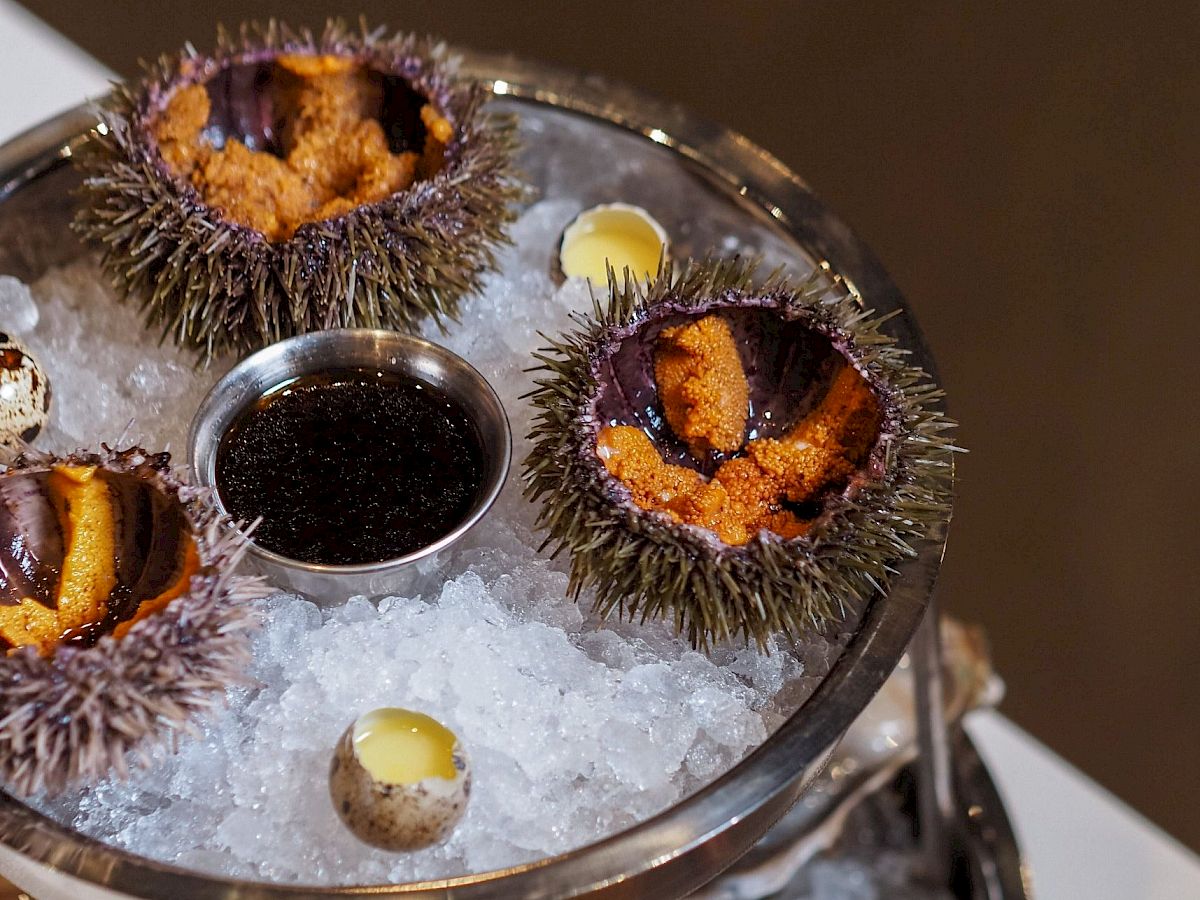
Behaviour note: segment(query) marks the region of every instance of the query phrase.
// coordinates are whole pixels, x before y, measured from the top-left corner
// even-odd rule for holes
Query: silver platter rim
[[[1029,900],[1031,878],[1022,861],[1016,837],[998,789],[967,729],[959,722],[950,727],[951,765],[956,788],[961,830],[956,839],[954,867],[957,879],[970,878],[971,900]],[[791,863],[796,842],[808,840],[826,829],[829,819],[817,821],[811,830],[796,829],[764,849],[761,844],[699,892],[698,897],[746,897],[756,876],[762,896],[791,897],[797,888],[797,881],[810,862]],[[912,793],[919,794],[922,770],[913,745],[896,750],[898,767],[884,766],[891,773],[890,780],[862,799],[865,804],[880,795],[896,803],[895,786],[900,778],[908,779]],[[919,810],[913,808],[909,820],[914,834],[919,833]],[[843,819],[834,844],[851,829]],[[781,872],[790,874],[790,880],[780,888]]]
[[[679,804],[623,832],[565,854],[507,868],[441,880],[395,885],[324,887],[246,881],[210,876],[130,854],[64,827],[0,791],[0,845],[63,876],[64,891],[74,878],[128,896],[241,900],[312,897],[543,898],[587,895],[609,897],[682,896],[714,877],[747,850],[794,803],[826,761],[834,745],[898,663],[929,602],[945,548],[949,517],[931,532],[916,558],[903,563],[891,593],[869,604],[860,627],[826,677],[802,708],[734,769]],[[462,75],[479,80],[496,95],[568,111],[633,132],[678,154],[692,171],[740,203],[748,212],[770,220],[814,259],[827,260],[878,313],[896,313],[888,329],[911,354],[912,361],[936,378],[936,367],[924,339],[901,294],[871,250],[815,197],[807,185],[781,162],[743,136],[628,86],[508,55],[462,51]],[[0,203],[66,165],[97,123],[89,103],[52,118],[0,147]]]

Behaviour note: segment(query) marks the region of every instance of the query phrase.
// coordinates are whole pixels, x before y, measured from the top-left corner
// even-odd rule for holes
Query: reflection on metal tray
[[[540,862],[433,883],[338,889],[336,895],[500,897],[594,894],[615,897],[682,896],[709,880],[753,845],[802,793],[834,745],[896,665],[924,612],[943,552],[944,527],[904,566],[893,590],[861,610],[856,629],[832,636],[821,659],[810,671],[803,705],[757,750],[724,776],[660,815],[595,844]],[[773,243],[798,258],[829,260],[878,312],[897,312],[888,327],[918,363],[935,375],[933,361],[900,294],[871,252],[778,161],[737,134],[695,119],[679,109],[620,86],[506,58],[467,55],[464,68],[530,119],[568,117],[576,128],[625,129],[633,152],[669,155],[698,189],[721,195],[730,212],[771,230]],[[84,898],[117,896],[254,898],[333,895],[333,891],[221,879],[135,856],[78,834],[0,792],[0,869],[37,895]],[[94,118],[82,108],[52,120],[0,148],[0,271],[27,279],[82,252],[66,230],[76,178],[68,159],[87,140]],[[536,182],[536,164],[553,165],[551,154],[525,163]],[[702,250],[706,237],[698,232],[693,250]]]
[[[899,900],[944,900],[950,893],[920,886],[919,868],[928,849],[919,842],[921,811],[918,786],[926,771],[916,760],[920,738],[916,644],[848,731],[825,769],[798,803],[741,859],[695,895],[693,900],[780,900],[859,896],[895,897]],[[940,623],[944,715],[951,737],[951,766],[959,812],[956,856],[945,864],[957,896],[967,900],[1001,900],[1026,897],[1017,848],[1001,802],[982,762],[960,725],[970,710],[995,706],[1004,694],[1003,684],[993,670],[983,630],[945,618]]]
[[[797,900],[817,896],[833,896],[839,882],[848,890],[866,867],[892,867],[892,873],[879,873],[878,893],[863,896],[892,896],[908,872],[907,865],[915,859],[915,837],[919,829],[916,798],[918,774],[909,749],[872,777],[869,791],[854,799],[844,818],[836,823],[836,835],[829,849],[808,857],[809,848],[797,845],[791,813],[737,863],[695,895],[695,900]],[[953,738],[955,775],[966,831],[964,853],[954,861],[955,895],[963,900],[1026,900],[1027,892],[1016,840],[1000,796],[981,758],[964,730],[957,729]]]

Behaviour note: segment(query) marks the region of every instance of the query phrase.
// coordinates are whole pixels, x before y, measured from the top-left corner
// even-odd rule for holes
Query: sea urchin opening
[[[206,81],[178,86],[153,116],[152,132],[164,161],[173,173],[191,182],[206,202],[231,221],[255,229],[272,241],[290,238],[300,224],[334,218],[364,204],[376,203],[440,171],[455,127],[402,76],[380,72],[349,56],[282,54],[275,57],[232,64]]]
[[[736,260],[686,264],[677,274],[669,263],[651,284],[610,276],[608,298],[537,357],[544,371],[531,398],[539,412],[530,436],[534,446],[525,463],[526,495],[542,504],[538,523],[548,531],[547,543],[571,555],[571,592],[577,597],[590,588],[600,614],[669,619],[698,647],[740,636],[764,647],[774,632],[795,638],[886,592],[899,559],[915,555],[915,545],[948,516],[951,474],[949,422],[938,408],[940,392],[881,328],[885,319],[864,311],[861,299],[823,264],[798,285],[774,275],[759,283],[753,266]]]
[[[133,624],[160,610],[185,591],[199,568],[198,549],[180,503],[141,477],[126,471],[111,471],[99,465],[73,465],[62,463],[41,470],[18,471],[0,480],[0,652],[28,645],[49,656],[63,642],[93,645],[104,633],[122,637]]]

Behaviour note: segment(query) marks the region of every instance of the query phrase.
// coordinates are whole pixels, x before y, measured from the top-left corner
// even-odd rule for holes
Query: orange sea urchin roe
[[[743,439],[748,408],[749,390],[737,347],[728,324],[720,316],[708,315],[695,322],[661,330],[655,349],[655,377],[665,416],[672,429],[694,456],[703,456],[711,451],[728,453],[740,448]]]
[[[598,453],[610,473],[628,487],[637,506],[666,513],[675,521],[712,530],[724,544],[743,545],[764,528],[788,539],[803,535],[812,524],[784,507],[784,502],[801,503],[815,498],[825,488],[848,479],[866,459],[875,440],[880,418],[879,404],[864,378],[848,364],[841,369],[820,404],[781,439],[762,439],[748,443],[745,455],[723,463],[710,481],[691,469],[666,462],[644,431],[632,426],[605,427],[598,436]]]
[[[445,148],[453,136],[453,126],[428,103],[420,111],[426,131],[423,153],[391,153],[383,127],[370,113],[378,107],[380,89],[356,61],[334,56],[283,55],[277,59],[282,87],[279,103],[287,123],[281,135],[285,156],[249,149],[234,137],[217,150],[201,136],[210,114],[210,101],[204,85],[191,85],[176,90],[153,127],[161,155],[172,170],[189,179],[209,205],[219,208],[228,219],[260,231],[272,242],[290,238],[300,224],[339,217],[360,205],[374,203],[435,174],[443,163]]]
[[[47,607],[33,598],[26,598],[13,605],[0,605],[0,649],[33,645],[43,655],[50,655],[61,640],[93,630],[109,619],[114,591],[119,588],[118,569],[120,563],[116,537],[116,512],[109,484],[97,466],[56,466],[47,479],[48,497],[58,519],[64,551],[58,583],[54,590],[54,608]],[[200,566],[197,547],[189,534],[181,547],[182,559],[161,593],[154,597],[140,598],[131,618],[113,630],[121,638],[132,624],[161,609],[184,592]]]

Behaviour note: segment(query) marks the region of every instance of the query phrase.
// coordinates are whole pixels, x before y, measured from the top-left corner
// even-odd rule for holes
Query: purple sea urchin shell
[[[543,503],[538,523],[548,531],[547,543],[571,554],[571,592],[593,589],[601,614],[668,619],[698,647],[738,637],[764,645],[773,632],[795,637],[833,621],[888,587],[896,560],[912,555],[928,524],[945,518],[950,498],[948,454],[954,449],[945,432],[954,425],[938,410],[939,390],[916,368],[839,277],[823,265],[798,285],[774,275],[756,285],[754,265],[736,261],[686,264],[676,276],[669,264],[650,285],[610,277],[609,296],[537,357],[544,374],[531,398],[540,411],[530,436],[535,446],[525,462],[526,496]],[[765,529],[744,545],[727,545],[705,528],[675,523],[666,514],[636,506],[628,488],[610,474],[597,453],[597,436],[605,425],[634,425],[646,430],[668,461],[711,473],[723,458],[694,459],[665,424],[653,379],[653,343],[660,329],[719,310],[732,326],[751,390],[750,432],[760,438],[779,436],[804,416],[823,395],[833,369],[846,361],[865,379],[883,408],[878,436],[868,458],[851,479],[822,495],[807,534],[788,540]]]
[[[139,85],[119,86],[101,111],[102,124],[78,162],[86,175],[75,229],[101,247],[103,266],[121,292],[145,307],[148,322],[209,357],[229,351],[247,351],[295,334],[332,327],[369,327],[411,330],[428,315],[439,321],[456,316],[460,297],[478,287],[515,215],[512,205],[526,194],[512,169],[516,122],[483,110],[486,93],[479,85],[459,80],[447,48],[430,39],[353,30],[331,22],[320,36],[275,24],[244,26],[237,39],[222,32],[217,49],[205,57],[190,49],[151,65]],[[380,119],[395,151],[423,132],[418,101],[429,99],[455,128],[441,170],[384,200],[359,206],[340,217],[301,225],[291,238],[272,243],[259,231],[223,218],[188,181],[171,171],[159,153],[152,125],[174,90],[189,84],[206,83],[213,108],[204,134],[217,145],[234,136],[259,150],[275,150],[279,132],[271,60],[285,53],[350,57],[361,61],[383,85]]]
[[[0,784],[25,796],[42,789],[55,793],[73,782],[93,780],[113,771],[124,777],[131,764],[144,764],[153,745],[175,741],[181,733],[195,731],[194,719],[222,702],[225,689],[240,678],[249,658],[247,630],[253,621],[248,602],[269,592],[260,579],[233,574],[233,569],[243,550],[243,539],[225,526],[202,492],[185,486],[170,474],[168,456],[135,449],[76,454],[64,459],[41,454],[21,457],[0,483],[24,481],[57,465],[100,466],[117,476],[139,479],[185,517],[199,550],[201,569],[191,578],[189,589],[161,611],[134,624],[121,639],[104,634],[92,646],[62,644],[47,658],[30,646],[0,655]],[[131,578],[154,578],[147,556]],[[18,493],[5,495],[6,501],[19,502]]]

